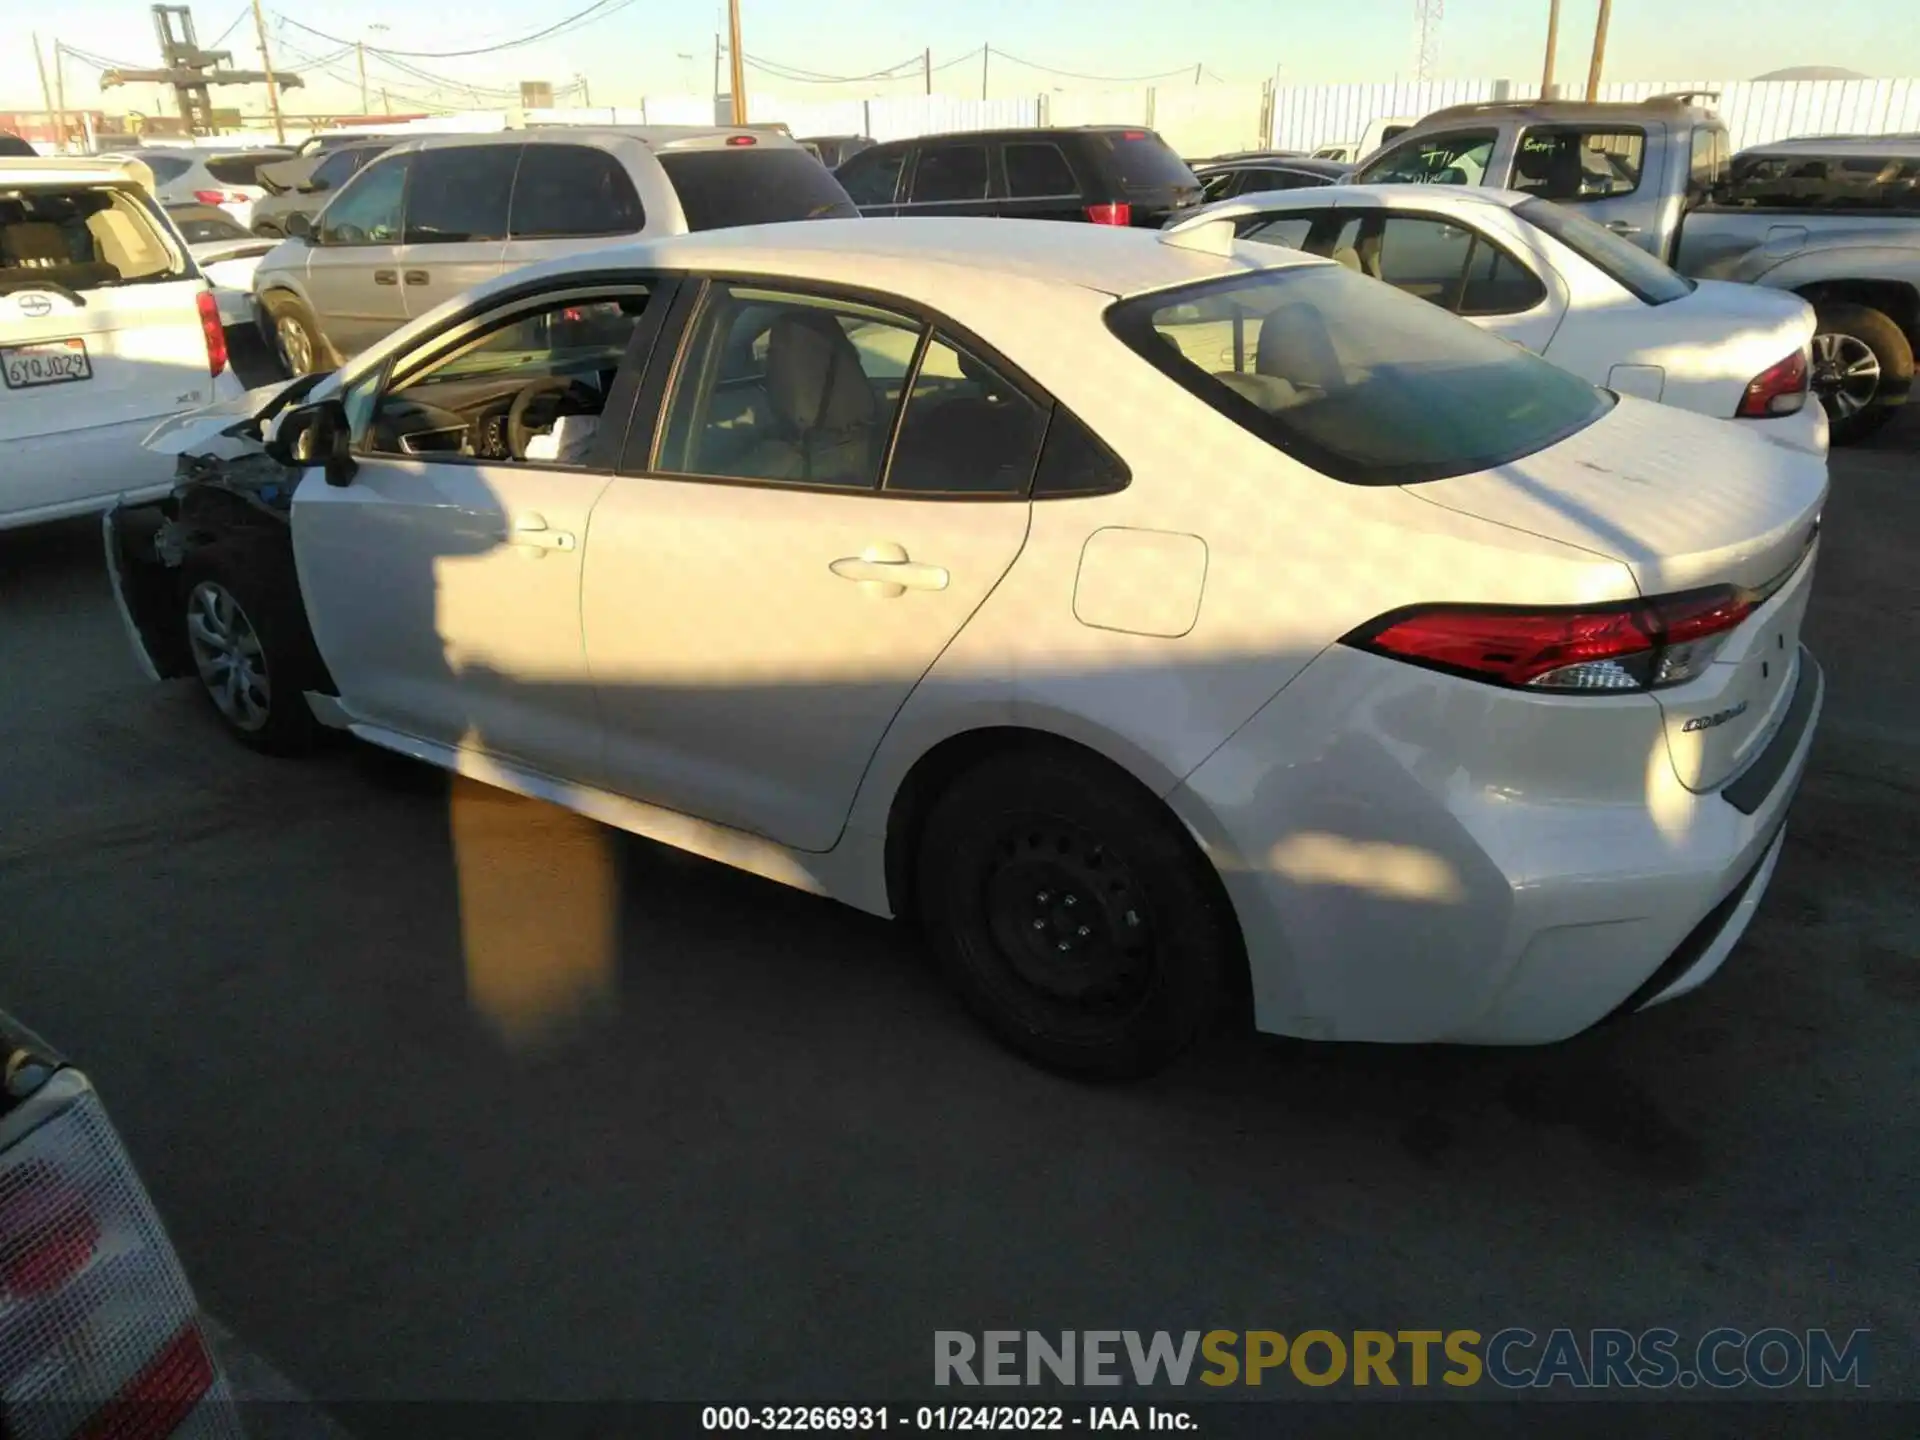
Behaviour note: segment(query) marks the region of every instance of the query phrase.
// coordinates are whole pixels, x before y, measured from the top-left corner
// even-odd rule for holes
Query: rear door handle
[[[904,548],[891,542],[867,546],[858,556],[842,557],[831,562],[830,569],[837,577],[872,587],[870,592],[884,598],[896,598],[908,589],[932,591],[945,590],[951,577],[945,568],[928,564],[912,562]]]
[[[573,551],[576,547],[576,536],[570,532],[550,530],[544,517],[537,514],[529,514],[521,517],[513,523],[508,539],[510,544],[529,550],[536,557],[547,551]]]
[[[413,286],[423,286],[428,284],[430,279],[429,271],[414,269],[404,272],[404,283]]]
[[[1605,228],[1619,235],[1633,235],[1641,233],[1641,227],[1623,220],[1605,221]]]
[[[393,270],[374,270],[373,275],[374,283],[381,285],[394,285],[398,283],[398,273]]]

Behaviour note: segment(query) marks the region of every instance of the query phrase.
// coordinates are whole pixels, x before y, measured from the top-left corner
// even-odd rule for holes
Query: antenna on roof
[[[1160,240],[1164,244],[1201,253],[1225,257],[1232,255],[1237,231],[1237,214],[1213,214],[1201,213],[1171,225],[1161,232]]]

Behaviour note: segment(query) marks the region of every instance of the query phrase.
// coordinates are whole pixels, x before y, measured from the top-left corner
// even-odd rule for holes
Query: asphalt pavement
[[[1920,414],[1870,449],[1840,453],[1808,638],[1830,677],[1828,710],[1775,880],[1752,931],[1718,978],[1693,997],[1548,1051],[1225,1044],[1131,1088],[1086,1087],[1037,1072],[997,1048],[959,1011],[896,927],[554,811],[349,747],[303,763],[263,760],[224,740],[190,685],[147,685],[130,662],[89,523],[0,536],[0,999],[88,1068],[137,1158],[209,1310],[321,1399],[455,1397],[863,1400],[927,1393],[936,1330],[1617,1327],[1870,1329],[1874,1392],[1920,1399],[1915,1305],[1920,856]]]

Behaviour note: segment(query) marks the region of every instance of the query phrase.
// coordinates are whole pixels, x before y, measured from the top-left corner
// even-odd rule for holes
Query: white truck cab
[[[100,509],[122,494],[163,495],[171,483],[172,463],[140,444],[155,424],[175,413],[241,394],[242,388],[230,372],[217,301],[186,244],[154,198],[146,168],[136,163],[57,158],[0,158],[0,530]]]

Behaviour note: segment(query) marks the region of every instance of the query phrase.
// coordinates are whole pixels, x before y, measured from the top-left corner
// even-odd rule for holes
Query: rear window
[[[0,293],[52,284],[79,291],[129,284],[182,279],[188,276],[185,258],[175,252],[150,206],[130,190],[105,187],[37,187],[24,189],[0,189]]]
[[[165,184],[186,174],[192,167],[193,161],[188,158],[147,153],[135,157],[146,166],[158,184]]]
[[[803,149],[743,147],[661,153],[658,158],[678,195],[690,230],[697,231],[734,226],[823,218],[858,218],[859,212],[833,174]]]
[[[186,207],[169,207],[169,215],[185,240],[191,245],[213,242],[250,238],[250,233],[222,211],[210,206],[190,206]]]
[[[1197,191],[1199,183],[1187,163],[1154,132],[1142,130],[1090,132],[1093,143],[1111,157],[1111,172],[1122,187],[1130,190],[1168,188]]]
[[[565,238],[638,233],[646,223],[641,202],[625,169],[608,152],[587,146],[554,143],[526,145],[512,186],[510,228],[513,238]]]
[[[290,158],[286,153],[274,151],[250,154],[218,155],[205,160],[205,167],[211,176],[224,185],[259,185],[258,172],[262,166],[278,163]]]
[[[1651,305],[1664,304],[1692,293],[1696,286],[1646,250],[1598,224],[1559,205],[1543,200],[1530,200],[1517,205],[1514,213],[1565,245],[1644,302]]]
[[[1337,265],[1311,265],[1219,280],[1122,302],[1109,311],[1109,325],[1123,342],[1225,416],[1310,467],[1348,484],[1415,484],[1504,464],[1553,445],[1602,417],[1613,403],[1604,391],[1438,308]]]
[[[1920,155],[1745,155],[1734,156],[1726,180],[1712,191],[1714,207],[1914,214],[1920,212]]]

